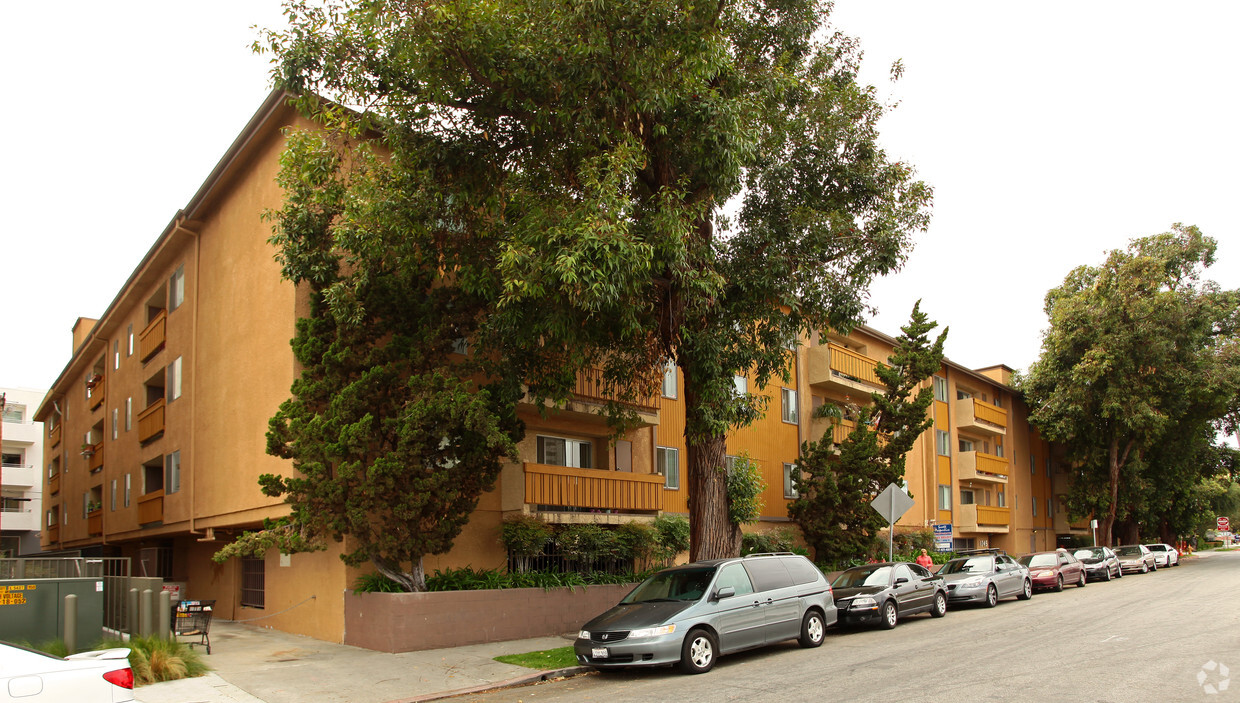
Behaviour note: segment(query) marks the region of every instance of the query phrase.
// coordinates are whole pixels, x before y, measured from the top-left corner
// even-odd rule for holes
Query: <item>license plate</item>
[[[592,648],[592,658],[599,659],[605,659],[609,657],[608,649],[604,648]]]

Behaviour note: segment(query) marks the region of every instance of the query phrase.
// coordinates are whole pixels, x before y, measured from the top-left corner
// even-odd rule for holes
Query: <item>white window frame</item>
[[[119,438],[119,408],[113,408],[111,415],[111,436],[114,441]]]
[[[133,325],[132,323],[128,325],[127,332],[127,346],[126,357],[131,356],[134,352],[134,334]]]
[[[180,398],[182,394],[182,357],[178,357],[169,364],[166,378],[167,390],[167,400],[170,402]]]
[[[960,488],[960,505],[977,505],[977,493],[974,489]],[[966,498],[966,493],[967,495],[967,501]]]
[[[181,482],[181,459],[179,450],[176,450],[165,456],[165,466],[164,489],[165,495],[170,495],[179,491]]]
[[[952,505],[951,486],[946,484],[939,484],[939,493],[938,498],[939,504],[938,509],[948,511],[952,510]]]
[[[664,487],[667,489],[676,490],[680,489],[680,476],[679,449],[674,447],[656,446],[656,472],[664,477],[665,481]]]
[[[734,389],[738,396],[748,395],[748,380],[746,376],[740,374],[736,374],[733,379]]]
[[[171,312],[179,307],[184,303],[185,290],[184,279],[185,281],[183,264],[176,269],[169,280],[168,299],[168,311]]]
[[[127,472],[124,477],[124,497],[123,504],[127,509],[131,504],[131,489],[132,487],[131,474]]]
[[[132,411],[132,397],[127,397],[125,405],[125,432],[131,431],[132,427],[132,420],[133,416]]]
[[[972,451],[976,451],[975,443],[971,440],[962,437],[958,439],[959,451],[963,452]]]
[[[950,432],[936,429],[935,431],[936,445],[936,452],[938,456],[952,457],[950,443]]]
[[[781,388],[782,418],[783,422],[791,424],[798,424],[798,409],[797,405],[798,401],[797,392],[795,389],[785,388]]]
[[[789,499],[795,499],[799,498],[799,493],[793,483],[793,471],[795,471],[795,464],[791,463],[783,463],[784,498]]]
[[[678,378],[677,373],[678,367],[673,363],[669,361],[665,366],[662,387],[662,397],[666,398],[675,399],[678,397]]]
[[[114,360],[114,370],[119,370],[120,363],[120,359],[119,340],[114,340],[113,352]]]
[[[937,375],[933,375],[933,386],[934,400],[942,402],[949,402],[947,378]]]
[[[536,460],[543,465],[562,466],[572,468],[594,468],[593,461],[594,456],[593,445],[591,441],[551,435],[536,435]],[[546,460],[548,456],[545,448],[557,444],[562,452],[562,463],[552,463]],[[583,453],[582,449],[587,447],[587,451]]]

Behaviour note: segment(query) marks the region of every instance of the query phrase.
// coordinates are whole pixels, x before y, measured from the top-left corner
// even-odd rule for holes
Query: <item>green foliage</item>
[[[783,552],[791,552],[808,556],[808,551],[797,543],[795,534],[791,529],[782,528],[774,531],[745,533],[742,538],[741,554],[746,555],[754,553]]]
[[[934,551],[934,535],[932,530],[927,529],[908,531],[898,531],[893,539],[893,547],[897,552],[919,555],[922,548],[930,551]]]
[[[728,518],[731,523],[738,526],[758,521],[763,505],[761,495],[766,487],[760,466],[743,451],[728,470],[727,479]]]
[[[642,522],[631,521],[621,524],[614,530],[621,559],[630,560],[640,568],[649,568],[660,547],[659,538],[659,533],[652,525]]]
[[[681,516],[663,514],[657,517],[654,522],[654,527],[658,534],[658,548],[656,552],[656,557],[664,566],[669,565],[680,554],[688,550],[690,546],[690,528],[688,519]]]
[[[586,523],[567,525],[560,529],[555,538],[563,555],[585,569],[590,569],[597,561],[618,558],[621,550],[615,532],[599,525]]]
[[[573,646],[566,646],[549,650],[543,650],[520,654],[496,656],[494,660],[505,663],[541,670],[552,670],[572,667],[578,664]]]
[[[1194,227],[1177,224],[1169,232],[1132,241],[1126,249],[1110,251],[1102,266],[1078,266],[1045,299],[1050,325],[1043,336],[1041,356],[1018,382],[1033,409],[1030,419],[1045,437],[1063,446],[1073,474],[1069,511],[1076,517],[1094,513],[1100,519],[1099,542],[1110,543],[1118,520],[1127,540],[1137,538],[1143,521],[1145,530],[1172,534],[1185,528],[1196,508],[1184,501],[1203,476],[1201,457],[1213,442],[1213,429],[1234,415],[1240,395],[1240,363],[1236,355],[1240,291],[1226,291],[1201,276],[1214,261],[1217,243]]]
[[[372,128],[382,133],[385,157],[344,159],[303,149],[282,183],[292,205],[280,213],[282,263],[290,280],[307,280],[331,308],[320,315],[326,325],[363,323],[377,310],[410,311],[411,320],[389,320],[388,331],[425,331],[415,357],[456,337],[467,337],[500,379],[526,381],[534,400],[565,401],[581,368],[599,366],[608,393],[629,401],[653,394],[664,362],[671,358],[684,373],[694,557],[724,556],[737,529],[729,523],[725,481],[701,456],[720,456],[727,430],[752,421],[763,410],[757,396],[734,394],[731,379],[737,369],[748,370],[759,386],[788,373],[787,339],[828,325],[843,329],[862,318],[866,288],[874,277],[900,268],[912,233],[926,226],[931,193],[907,164],[891,161],[877,143],[877,124],[887,109],[872,89],[855,82],[862,54],[857,42],[826,27],[830,5],[814,0],[685,4],[668,0],[619,0],[603,3],[537,3],[430,0],[416,3],[288,3],[288,30],[265,34],[260,49],[273,52],[276,83],[302,96],[298,104],[346,142]],[[350,355],[316,331],[314,355]],[[442,291],[416,279],[433,270],[453,272]],[[313,93],[366,109],[357,115],[323,104]],[[633,420],[631,405],[608,407],[618,424]],[[736,195],[741,206],[730,222],[722,210]],[[373,286],[385,292],[381,302],[356,294]],[[372,425],[388,418],[381,407],[367,424]],[[321,531],[350,535],[351,525]]]
[[[487,590],[515,588],[541,588],[548,590],[559,588],[573,588],[593,585],[638,583],[649,574],[645,572],[627,572],[612,574],[595,571],[585,573],[571,572],[541,572],[507,573],[497,570],[476,570],[469,567],[459,569],[435,570],[434,574],[427,577],[427,591]]]
[[[130,648],[129,662],[134,674],[136,686],[201,676],[210,670],[199,653],[187,644],[172,639],[155,636],[132,637],[128,640],[107,640],[97,645],[95,649]]]
[[[877,366],[876,373],[888,390],[871,395],[872,404],[860,408],[855,429],[838,445],[829,431],[818,441],[804,443],[794,478],[799,497],[789,504],[789,516],[797,522],[817,561],[841,564],[864,558],[879,552],[878,532],[888,525],[869,503],[889,484],[902,482],[906,457],[918,436],[932,424],[927,412],[934,395],[932,389],[920,385],[941,367],[946,328],[932,343],[927,335],[937,326],[915,304],[908,324],[904,326],[888,365]]]
[[[359,593],[397,593],[405,591],[401,585],[381,573],[364,573],[356,579],[353,590]]]
[[[548,542],[552,539],[553,531],[551,527],[534,516],[521,514],[505,519],[501,527],[501,541],[509,553],[516,557],[519,571],[523,572],[528,571],[531,558],[542,554]]]

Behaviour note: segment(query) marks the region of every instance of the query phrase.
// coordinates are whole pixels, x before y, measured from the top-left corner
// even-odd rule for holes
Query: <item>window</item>
[[[998,491],[996,495],[996,507],[1006,507],[1006,497],[1004,491]]]
[[[1036,497],[1031,501],[1032,511],[1032,515],[1036,517],[1038,514],[1037,510],[1038,502]]]
[[[782,408],[782,418],[783,422],[795,424],[798,422],[797,391],[793,389],[781,388]]]
[[[734,387],[737,395],[746,395],[748,392],[747,378],[742,375],[734,375]]]
[[[125,423],[124,427],[126,432],[131,431],[132,427],[132,397],[127,397],[125,405]]]
[[[124,479],[124,486],[123,507],[130,507],[131,501],[131,474],[126,473]]]
[[[588,441],[546,436],[537,436],[537,461],[542,464],[557,466],[581,468],[593,468],[592,457],[592,443]]]
[[[736,596],[746,595],[753,592],[752,582],[742,564],[738,563],[732,563],[721,569],[716,582],[716,588],[722,588],[728,586],[734,587]]]
[[[1036,542],[1036,534],[1031,534],[1030,539],[1030,546],[1029,551],[1032,552],[1037,551]]]
[[[87,519],[89,511],[89,507],[90,497],[89,492],[84,492],[82,495],[82,518]]]
[[[168,366],[166,384],[167,392],[167,401],[173,401],[180,397],[182,393],[182,358],[178,357]]]
[[[126,355],[127,357],[132,355],[134,351],[134,336],[133,325],[132,323],[128,325],[127,332],[127,348]]]
[[[995,447],[995,455],[999,457],[1004,457],[1004,447],[1001,443],[997,443]]]
[[[1030,465],[1031,475],[1036,475],[1036,459],[1031,453],[1030,458]]]
[[[669,361],[665,366],[662,388],[662,396],[668,398],[678,398],[677,368],[676,365]]]
[[[1000,396],[996,395],[992,400],[992,404],[999,408],[1003,408],[1002,399]]]
[[[951,510],[951,487],[948,485],[939,485],[938,489],[938,506],[940,510]]]
[[[948,388],[947,379],[936,374],[933,378],[933,387],[934,397],[935,401],[948,402]]]
[[[1047,477],[1050,477],[1052,474],[1052,464],[1051,459],[1048,455],[1045,459],[1045,472]]]
[[[1046,503],[1046,517],[1053,517],[1054,515],[1052,499],[1047,498]]]
[[[165,457],[165,479],[164,484],[165,494],[171,494],[179,491],[181,474],[181,463],[179,450],[173,452]]]
[[[941,456],[950,456],[950,433],[946,431],[936,430],[936,442],[937,454]]]
[[[961,489],[960,494],[960,501],[961,505],[970,505],[975,504],[975,495],[973,490],[967,489]]]
[[[672,489],[680,489],[679,480],[679,452],[677,448],[662,447],[658,447],[656,456],[657,468],[657,472],[665,478],[665,488]]]
[[[117,508],[118,486],[118,479],[112,479],[110,486],[110,511],[115,512]]]
[[[241,562],[241,585],[240,604],[244,607],[263,609],[265,605],[265,559],[261,557],[242,557]]]
[[[119,340],[114,340],[113,350],[114,362],[114,370],[119,370],[120,360]]]
[[[25,406],[16,404],[5,404],[3,411],[3,422],[14,423],[23,423],[24,419]]]
[[[111,415],[111,436],[114,441],[119,437],[119,409],[113,408]]]
[[[972,394],[970,392],[962,390],[957,390],[957,399],[961,400],[966,399],[972,398]]]
[[[184,301],[184,265],[178,267],[174,274],[170,278],[168,292],[168,310],[170,312],[178,308]]]
[[[962,438],[959,441],[959,451],[964,452],[970,452],[975,450],[974,443],[973,441]]]
[[[733,471],[739,458],[738,456],[732,455],[725,455],[725,460],[724,465],[726,473],[730,475]]]
[[[795,464],[787,463],[783,463],[783,471],[784,493],[784,498],[794,499],[799,497],[799,493],[796,488],[794,481]]]

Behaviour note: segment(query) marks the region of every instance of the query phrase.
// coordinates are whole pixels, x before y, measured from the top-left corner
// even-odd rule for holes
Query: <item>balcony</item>
[[[1006,458],[978,451],[965,451],[959,453],[957,465],[959,480],[966,480],[983,481],[998,484],[1006,484],[1008,480],[1009,466]]]
[[[1090,533],[1090,518],[1086,518],[1071,522],[1067,513],[1061,512],[1056,512],[1054,519],[1054,529],[1057,534],[1078,534],[1085,535]]]
[[[643,511],[658,511],[662,509],[664,476],[656,474],[641,474],[593,469],[553,466],[527,462],[524,466],[526,504],[632,512]]]
[[[44,534],[46,535],[48,544],[56,543],[60,541],[59,529],[59,524],[54,524],[44,528]]]
[[[1008,533],[1010,528],[1010,509],[1006,507],[985,506],[970,504],[958,506],[955,512],[955,518],[958,522],[957,531],[961,533]]]
[[[61,427],[58,425],[49,431],[49,445],[53,448],[57,447],[61,441],[62,432]]]
[[[138,514],[138,523],[141,525],[147,525],[153,523],[159,523],[163,521],[163,507],[164,491],[160,489],[139,497],[137,500]]]
[[[105,392],[106,384],[103,375],[96,374],[91,381],[86,384],[88,389],[88,408],[93,411],[97,409],[103,402],[105,398]]]
[[[37,531],[40,527],[39,520],[39,516],[29,509],[17,510],[6,509],[0,512],[0,525],[2,525],[4,530],[27,531]]]
[[[47,481],[47,491],[49,495],[55,495],[59,493],[60,489],[60,472],[58,472],[49,477]]]
[[[84,450],[83,454],[87,457],[89,471],[93,473],[102,469],[104,461],[104,443],[101,441],[91,447],[91,451],[88,455]]]
[[[955,400],[954,419],[959,430],[965,430],[990,436],[1002,436],[1006,434],[1007,420],[1007,410],[978,399],[969,397]]]
[[[885,387],[875,373],[878,361],[833,343],[810,347],[808,362],[808,380],[811,385],[817,385],[846,394],[856,394],[861,402],[867,402],[870,392],[884,392]]]
[[[91,536],[97,536],[102,535],[103,531],[102,509],[100,508],[87,513],[88,531]]]
[[[162,311],[141,331],[139,344],[140,358],[144,363],[165,347],[166,340],[166,321],[167,315],[166,311]]]
[[[140,443],[145,443],[158,437],[165,432],[165,410],[166,402],[164,398],[160,398],[138,414],[138,438]]]
[[[31,466],[27,466],[4,464],[2,474],[2,482],[4,486],[10,486],[31,488],[39,484],[39,475],[38,470]]]
[[[596,368],[588,368],[581,371],[577,374],[575,387],[573,393],[576,398],[593,403],[604,404],[616,399],[605,388],[602,369]],[[623,403],[629,405],[640,411],[649,412],[657,412],[660,405],[660,394],[650,397]]]

